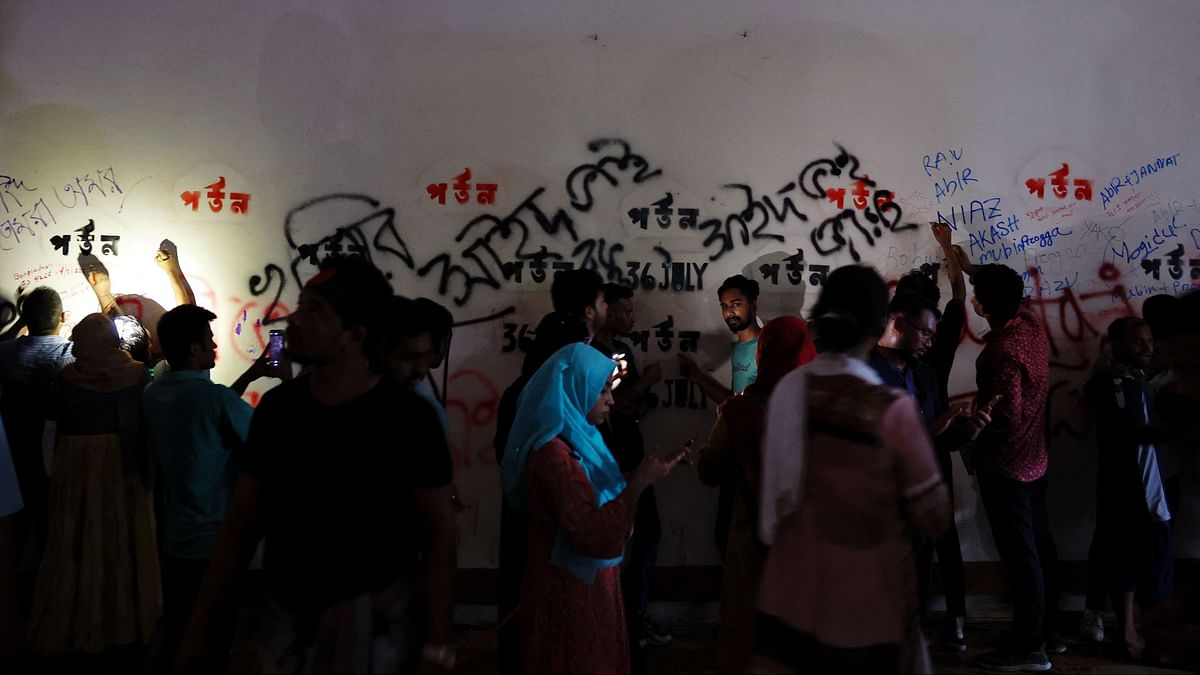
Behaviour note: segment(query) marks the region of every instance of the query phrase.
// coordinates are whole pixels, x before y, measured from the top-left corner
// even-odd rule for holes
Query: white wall
[[[663,359],[671,379],[678,336],[662,351],[651,327],[671,315],[675,330],[701,331],[701,353],[714,366],[724,358],[730,338],[719,318],[714,291],[724,277],[803,250],[806,262],[834,267],[851,262],[850,247],[890,278],[938,257],[924,228],[905,228],[958,211],[956,236],[976,258],[1041,269],[1029,292],[1040,295],[1056,353],[1052,402],[1051,516],[1063,558],[1083,559],[1090,534],[1094,468],[1086,418],[1076,392],[1096,352],[1096,333],[1151,292],[1178,293],[1192,282],[1187,261],[1200,257],[1197,44],[1200,8],[1192,2],[848,2],[840,3],[606,2],[291,2],[251,8],[240,2],[144,3],[121,0],[108,3],[9,2],[0,9],[0,176],[0,274],[8,297],[25,278],[62,290],[74,321],[94,309],[86,282],[75,270],[76,241],[66,256],[49,241],[95,220],[96,235],[120,235],[118,256],[103,256],[118,289],[171,306],[171,292],[151,257],[161,238],[173,239],[202,303],[216,310],[221,359],[215,378],[231,382],[261,348],[254,329],[277,294],[286,307],[312,269],[296,252],[342,229],[387,270],[398,293],[439,297],[462,320],[512,313],[457,330],[451,366],[453,445],[467,508],[459,520],[463,566],[495,565],[498,487],[491,446],[496,399],[518,370],[520,353],[504,350],[506,324],[534,324],[548,308],[548,283],[505,279],[500,265],[543,250],[580,264],[611,263],[613,274],[626,275],[632,261],[662,281],[662,251],[693,274],[690,287],[638,293],[638,324],[652,332],[642,362]],[[834,241],[836,206],[803,194],[805,166],[838,156],[837,142],[862,164],[860,171],[897,196],[877,237],[858,210],[866,235],[846,220],[846,245]],[[711,528],[715,496],[683,468],[659,492],[666,530],[661,563],[712,564]],[[706,435],[714,409],[657,409],[645,422],[651,444]],[[959,514],[968,559],[995,558],[974,490],[959,466]],[[720,231],[658,227],[653,212],[645,231],[630,221],[629,209],[648,206],[669,192],[675,208],[697,208],[699,222],[719,219]],[[425,186],[451,180],[468,166],[475,182],[497,183],[496,204],[433,202]],[[228,190],[251,194],[248,213],[186,208],[180,192],[199,190],[224,175]],[[1024,184],[1063,165],[1093,184],[1091,199],[1032,196]],[[763,301],[765,317],[800,309],[817,289],[788,283],[786,267]],[[1165,260],[1157,282],[1140,268],[1141,258],[1159,259],[1183,244],[1183,278],[1172,280]],[[953,393],[971,392],[976,343],[960,349]],[[588,146],[596,139],[623,139],[643,164],[618,165],[622,145]],[[733,183],[754,190],[745,239],[736,217],[748,203]],[[779,208],[790,197],[797,213],[768,217],[764,194]],[[845,174],[822,179],[822,188],[854,187]],[[526,201],[533,193],[550,226],[542,228]],[[1187,556],[1200,553],[1194,534],[1181,542]],[[1111,200],[1102,191],[1115,179],[1121,188]],[[1151,174],[1137,168],[1171,157]],[[1182,524],[1196,525],[1194,501]]]

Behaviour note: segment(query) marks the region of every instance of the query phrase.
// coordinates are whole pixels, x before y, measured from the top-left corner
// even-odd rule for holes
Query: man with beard
[[[885,384],[904,391],[913,398],[934,443],[940,471],[953,499],[953,471],[950,449],[956,445],[946,432],[957,417],[965,412],[962,406],[949,407],[940,391],[938,371],[924,359],[934,343],[939,326],[938,312],[930,297],[907,291],[898,293],[889,304],[887,327],[869,356],[868,363]],[[935,548],[939,560],[947,607],[947,625],[943,636],[946,647],[954,651],[965,651],[965,592],[964,569],[957,531],[952,521],[947,530],[936,539],[919,541],[917,547],[918,592],[922,618],[926,607]]]
[[[1168,504],[1156,446],[1145,441],[1146,429],[1157,421],[1154,399],[1144,374],[1154,358],[1154,344],[1150,328],[1142,319],[1124,316],[1112,322],[1107,331],[1113,359],[1112,365],[1094,375],[1086,387],[1087,401],[1096,413],[1097,443],[1096,528],[1088,566],[1099,565],[1099,575],[1111,595],[1127,654],[1139,659],[1146,644],[1135,628],[1133,609],[1135,601],[1143,610],[1169,597],[1173,579],[1171,521],[1172,513]]]
[[[724,386],[710,374],[703,371],[691,357],[682,353],[678,354],[681,374],[700,387],[709,399],[719,404],[742,391],[753,382],[757,374],[756,355],[761,328],[757,319],[759,284],[739,274],[727,278],[718,289],[718,297],[723,319],[730,330],[738,339],[733,345],[730,359],[732,374],[731,387]],[[714,533],[716,546],[723,559],[727,542],[732,512],[732,496],[735,489],[730,485],[722,485],[719,490],[717,514]]]
[[[682,374],[700,387],[708,398],[718,404],[722,403],[734,394],[739,393],[753,382],[757,373],[756,356],[757,346],[761,328],[757,320],[759,284],[739,274],[727,278],[718,290],[718,297],[723,319],[730,330],[738,339],[733,345],[730,359],[732,372],[731,386],[726,387],[708,373],[704,372],[690,356],[682,353],[678,355]]]

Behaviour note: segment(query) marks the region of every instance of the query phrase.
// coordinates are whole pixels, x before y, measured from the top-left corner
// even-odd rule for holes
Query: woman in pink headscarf
[[[707,485],[718,486],[733,475],[737,481],[723,573],[719,622],[719,663],[721,672],[746,672],[754,645],[753,623],[758,584],[765,548],[757,537],[757,510],[761,456],[760,447],[768,399],[775,386],[784,375],[812,360],[817,354],[805,320],[794,316],[783,316],[768,322],[760,335],[756,357],[759,370],[755,381],[742,392],[722,404],[707,447],[701,453],[698,467],[701,480]]]

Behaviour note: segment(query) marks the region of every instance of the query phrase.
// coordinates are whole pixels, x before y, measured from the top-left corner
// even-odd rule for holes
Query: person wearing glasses
[[[937,370],[924,358],[933,345],[938,332],[940,316],[935,304],[926,295],[900,290],[889,305],[887,327],[869,357],[868,362],[885,384],[906,391],[916,402],[923,421],[933,440],[942,475],[952,491],[953,471],[949,452],[963,442],[956,432],[948,433],[954,420],[966,412],[964,406],[949,406],[939,387]],[[965,581],[961,550],[956,528],[952,525],[937,539],[917,542],[918,580],[920,608],[923,617],[927,601],[933,550],[937,552],[946,597],[947,623],[942,637],[945,648],[955,651],[965,651]]]
[[[948,410],[938,391],[936,374],[931,366],[921,360],[932,344],[937,328],[940,313],[926,298],[915,293],[901,292],[889,303],[887,327],[870,354],[868,363],[888,385],[904,390],[915,399],[923,420],[934,435],[941,435],[962,409]]]

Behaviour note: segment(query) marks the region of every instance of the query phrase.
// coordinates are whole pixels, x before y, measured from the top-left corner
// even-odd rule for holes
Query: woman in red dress
[[[528,552],[519,610],[522,670],[531,673],[627,673],[631,667],[618,573],[624,546],[632,530],[638,497],[645,488],[666,475],[688,450],[649,454],[626,481],[595,425],[603,421],[610,407],[617,364],[589,345],[578,343],[560,349],[534,374],[522,393],[502,465],[503,488],[510,503],[529,512]]]

